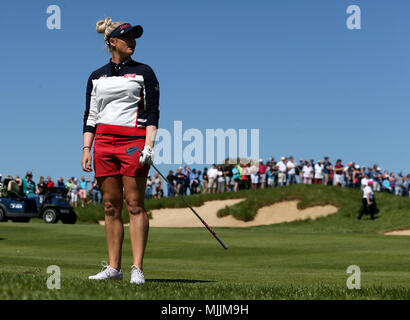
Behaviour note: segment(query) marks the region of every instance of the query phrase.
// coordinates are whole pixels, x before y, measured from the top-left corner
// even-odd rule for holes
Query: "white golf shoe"
[[[89,278],[87,279],[100,280],[109,280],[107,279],[122,280],[123,278],[123,274],[121,270],[119,270],[119,271],[111,267],[106,263],[102,263],[103,268],[102,271],[95,275],[87,277]]]
[[[137,267],[136,266],[132,266],[131,273],[131,279],[130,283],[141,284],[145,283],[145,279],[144,272]]]

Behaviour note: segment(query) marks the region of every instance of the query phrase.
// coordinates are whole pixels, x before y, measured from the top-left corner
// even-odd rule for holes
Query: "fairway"
[[[309,221],[260,227],[240,228],[216,228],[217,233],[230,245],[229,250],[224,250],[204,228],[151,228],[144,266],[147,282],[139,286],[130,284],[131,251],[127,227],[123,249],[123,262],[124,280],[120,282],[112,281],[102,282],[87,280],[88,276],[100,271],[99,261],[106,260],[106,247],[104,227],[96,224],[48,225],[41,223],[20,224],[9,222],[0,224],[0,299],[410,299],[410,259],[408,253],[410,238],[405,236],[385,236],[377,233],[329,232],[314,229],[315,221]],[[61,269],[61,290],[49,290],[46,285],[47,275],[46,270],[48,265],[58,265]],[[345,271],[349,265],[358,265],[361,270],[361,290],[350,290],[345,286],[348,275]],[[364,220],[370,224],[376,221]]]

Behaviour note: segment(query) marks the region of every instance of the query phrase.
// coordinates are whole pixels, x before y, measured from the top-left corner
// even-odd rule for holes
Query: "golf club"
[[[183,201],[191,210],[203,224],[217,240],[223,247],[224,249],[228,249],[228,245],[224,243],[224,242],[215,232],[199,215],[191,206],[185,199],[174,187],[155,166],[156,165],[152,164],[151,165],[162,178],[174,191]],[[131,155],[138,151],[142,154],[142,152],[139,148],[135,146],[136,147],[131,147],[126,150],[126,154]]]

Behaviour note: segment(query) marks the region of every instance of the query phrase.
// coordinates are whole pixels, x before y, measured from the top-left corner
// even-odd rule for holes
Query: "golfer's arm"
[[[83,147],[87,146],[91,148],[89,149],[90,151],[93,143],[94,137],[94,133],[90,132],[84,132],[83,137]]]
[[[152,149],[154,147],[155,139],[157,131],[157,127],[153,125],[148,125],[146,128],[146,138],[145,145],[149,145]]]

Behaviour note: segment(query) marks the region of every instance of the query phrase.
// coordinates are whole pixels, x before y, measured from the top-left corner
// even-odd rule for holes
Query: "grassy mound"
[[[187,200],[193,207],[202,205],[205,201],[244,198],[245,200],[235,205],[219,210],[218,216],[222,217],[227,215],[231,215],[236,218],[243,221],[249,221],[253,220],[259,208],[283,201],[292,200],[299,200],[298,208],[303,209],[313,206],[330,204],[335,206],[339,209],[337,213],[329,216],[317,219],[315,221],[309,220],[285,223],[286,227],[295,231],[301,226],[315,232],[319,231],[328,232],[334,231],[347,233],[352,232],[384,232],[389,230],[410,228],[410,198],[400,197],[385,193],[376,193],[376,200],[380,211],[376,220],[366,223],[368,217],[364,217],[362,221],[357,221],[357,216],[362,204],[361,203],[362,192],[360,190],[330,186],[314,185],[294,185],[286,187],[282,187],[259,190],[246,190],[238,192],[229,192],[218,194],[211,194],[187,196]],[[178,197],[171,198],[153,199],[145,201],[145,206],[148,211],[155,209],[168,208],[184,208],[186,204]],[[100,220],[104,220],[104,210],[102,205],[76,209],[80,221],[96,223]],[[124,205],[123,212],[124,223],[129,221],[128,213]]]

